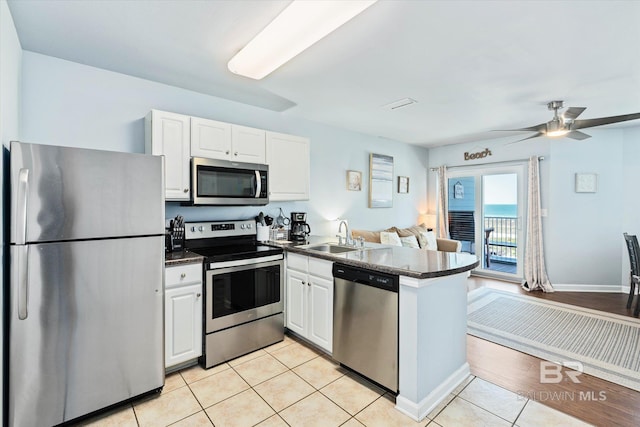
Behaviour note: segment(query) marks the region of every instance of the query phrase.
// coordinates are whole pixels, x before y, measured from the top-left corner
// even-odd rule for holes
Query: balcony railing
[[[493,229],[488,236],[487,246],[484,251],[488,251],[490,262],[496,262],[512,264],[516,264],[517,260],[517,249],[518,219],[510,217],[484,217],[484,226],[485,230]]]

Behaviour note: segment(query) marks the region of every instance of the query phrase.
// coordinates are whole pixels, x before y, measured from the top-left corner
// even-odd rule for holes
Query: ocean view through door
[[[526,217],[524,186],[525,182],[525,165],[514,165],[513,166],[456,168],[449,171],[448,187],[449,193],[448,202],[449,230],[451,238],[462,241],[462,251],[477,255],[481,264],[474,271],[482,274],[513,279],[521,279],[524,242],[524,233]]]

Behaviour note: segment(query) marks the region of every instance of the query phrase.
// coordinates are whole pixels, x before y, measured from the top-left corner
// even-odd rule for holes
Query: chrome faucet
[[[350,245],[352,244],[349,227],[345,220],[341,220],[339,227],[338,232],[339,233],[342,231],[342,227],[344,224],[345,228],[345,243],[346,245]],[[342,244],[342,238],[338,233],[337,237],[339,237],[339,244]]]

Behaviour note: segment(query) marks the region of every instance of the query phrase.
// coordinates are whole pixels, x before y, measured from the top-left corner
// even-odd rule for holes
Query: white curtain
[[[528,291],[540,289],[545,292],[555,292],[547,276],[544,258],[543,242],[541,221],[539,166],[539,161],[537,156],[533,156],[529,159],[528,178],[528,208],[525,251],[524,256],[524,280],[522,284],[522,288]]]
[[[446,166],[440,166],[437,171],[438,175],[438,196],[437,207],[438,237],[443,238],[449,238],[448,219],[448,187],[447,170]]]

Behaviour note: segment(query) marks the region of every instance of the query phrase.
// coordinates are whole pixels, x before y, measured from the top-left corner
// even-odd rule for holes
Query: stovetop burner
[[[205,257],[205,263],[218,262],[261,257],[282,254],[283,250],[277,247],[273,247],[259,243],[256,239],[256,225],[254,220],[241,220],[239,221],[224,221],[189,223],[185,224],[186,231],[185,244],[186,248]]]

